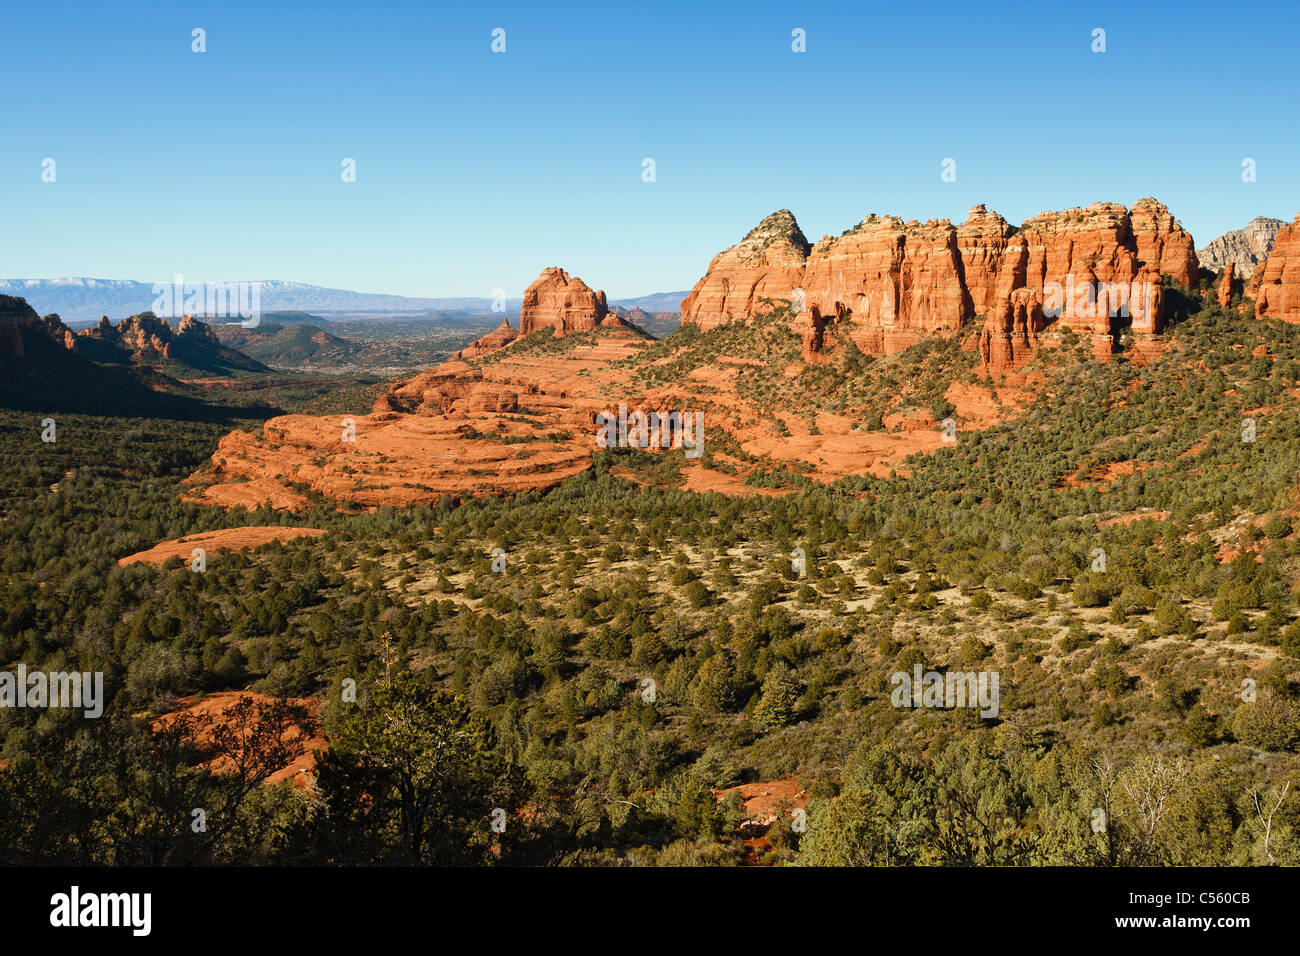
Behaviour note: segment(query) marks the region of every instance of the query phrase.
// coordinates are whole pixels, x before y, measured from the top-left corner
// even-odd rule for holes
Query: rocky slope
[[[1024,351],[1035,347],[1032,312],[1026,295],[1013,304],[1012,292],[1027,288],[1040,302],[1043,316],[1077,332],[1098,336],[1097,354],[1107,354],[1119,324],[1112,313],[1133,313],[1133,331],[1149,334],[1160,332],[1161,305],[1157,288],[1163,275],[1187,285],[1196,276],[1197,264],[1192,239],[1161,203],[1142,198],[1129,209],[1114,203],[1097,203],[1085,208],[1043,213],[1015,228],[982,205],[973,207],[965,223],[955,228],[949,220],[905,221],[897,217],[871,215],[839,237],[824,237],[810,248],[787,209],[769,216],[737,245],[715,256],[707,272],[682,304],[682,320],[706,329],[771,310],[766,301],[793,302],[810,356],[822,349],[828,328],[851,339],[864,352],[875,355],[896,353],[933,333],[952,335],[978,316],[986,318],[987,361],[997,370],[1011,369],[1020,361],[1003,336],[1015,334],[1017,308],[1025,317]],[[1135,285],[1151,296],[1133,296]]]
[[[1241,229],[1231,231],[1215,239],[1196,252],[1201,267],[1220,272],[1229,263],[1234,264],[1237,277],[1251,279],[1254,271],[1272,250],[1278,233],[1286,224],[1283,220],[1265,217],[1256,217]]]
[[[456,359],[475,359],[505,347],[517,339],[518,335],[509,323],[509,319],[505,318],[497,329],[479,338],[463,349],[453,354]]]
[[[144,409],[175,414],[195,414],[200,403],[155,391],[120,367],[107,367],[96,363],[86,351],[87,339],[70,331],[57,314],[41,318],[22,298],[0,295],[0,406],[52,412],[65,410],[84,411],[96,414],[136,413]]]
[[[539,343],[517,352],[502,347],[485,352],[493,361],[455,359],[392,386],[376,400],[370,413],[329,417],[290,415],[268,420],[260,436],[239,430],[223,438],[210,463],[193,476],[195,499],[221,504],[299,509],[308,503],[307,489],[334,500],[369,507],[433,502],[446,492],[468,497],[483,494],[509,494],[546,489],[590,467],[594,446],[593,415],[617,402],[597,394],[608,377],[593,380],[593,372],[608,371],[613,363],[633,357],[651,341],[623,326],[601,325],[592,341],[552,338],[559,351],[547,354]]]

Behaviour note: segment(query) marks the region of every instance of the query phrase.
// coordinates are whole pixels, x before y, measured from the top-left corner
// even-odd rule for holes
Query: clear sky
[[[1202,243],[1261,214],[1289,220],[1300,210],[1300,71],[1295,66],[1300,4],[1094,3],[723,3],[229,2],[217,3],[6,3],[0,72],[0,278],[86,276],[154,281],[181,273],[192,281],[277,278],[366,291],[428,296],[518,294],[547,265],[560,265],[616,298],[690,287],[715,255],[776,208],[791,208],[810,239],[839,233],[872,212],[961,221],[981,201],[1016,223],[1042,210],[1156,195]],[[343,159],[356,159],[357,182],[341,182]],[[195,27],[206,30],[207,53],[190,50]],[[491,31],[506,30],[506,53],[493,54]],[[1106,30],[1106,53],[1092,53],[1093,29]],[[1242,183],[1244,158],[1256,160],[1257,182]],[[945,158],[956,160],[956,182],[940,181]],[[806,30],[806,53],[791,50],[795,28]],[[55,183],[41,182],[45,158],[55,159]],[[655,182],[641,180],[644,158],[655,160]]]

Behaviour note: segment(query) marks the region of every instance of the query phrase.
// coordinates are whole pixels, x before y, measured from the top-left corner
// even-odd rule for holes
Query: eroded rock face
[[[140,354],[156,353],[168,359],[172,359],[172,348],[175,335],[166,322],[150,312],[124,318],[115,326],[104,317],[94,329],[85,330],[82,335],[100,337],[130,352]]]
[[[57,344],[70,351],[76,351],[76,335],[62,322],[58,313],[41,317],[23,298],[0,295],[0,353],[22,358],[26,354],[25,335],[33,335],[47,337]]]
[[[1038,345],[1038,333],[1048,325],[1043,312],[1043,300],[1041,294],[1022,286],[999,299],[986,318],[979,342],[979,349],[984,365],[993,372],[1005,372],[1013,370],[1027,362]]]
[[[965,282],[972,312],[976,316],[989,316],[998,300],[998,279],[1006,248],[1015,230],[1002,216],[981,204],[972,208],[965,223],[957,228],[958,247],[961,257]]]
[[[485,382],[482,372],[460,361],[453,360],[397,384],[376,399],[373,408],[374,414],[393,413],[448,416],[470,412],[511,412],[519,409],[518,395],[515,391]]]
[[[917,337],[914,333],[955,332],[962,327],[969,310],[955,228],[946,220],[931,220],[923,225],[914,221],[905,223],[894,217],[869,216],[855,229],[837,238],[824,237],[810,251],[803,281],[805,308],[811,323],[834,316],[841,332],[850,336],[863,351],[876,354],[900,350]]]
[[[789,210],[782,209],[766,217],[737,244],[714,257],[705,275],[682,302],[681,317],[683,325],[691,321],[706,330],[733,319],[744,319],[770,310],[761,300],[791,301],[802,280],[810,245]]]
[[[526,335],[543,328],[553,328],[557,335],[596,329],[609,312],[605,292],[592,290],[579,278],[571,277],[560,267],[548,267],[525,291],[521,310],[520,334]]]
[[[683,305],[683,320],[706,328],[735,319],[746,319],[771,309],[762,299],[792,302],[797,314],[793,326],[802,336],[806,361],[817,355],[831,336],[849,336],[861,350],[875,355],[900,351],[930,334],[956,334],[975,316],[988,318],[986,346],[998,367],[1012,368],[1030,357],[1032,333],[1017,338],[1018,348],[1004,343],[1002,329],[1013,292],[1026,287],[1038,297],[1044,321],[1093,337],[1097,356],[1111,355],[1113,337],[1128,316],[1139,336],[1161,332],[1164,276],[1190,285],[1198,270],[1192,239],[1161,203],[1146,197],[1129,209],[1114,202],[1036,215],[1017,229],[982,205],[974,207],[959,228],[944,219],[921,223],[873,215],[839,237],[824,237],[803,254],[802,233],[786,209],[769,216],[740,244],[718,255]]]
[[[1255,310],[1257,315],[1264,318],[1276,318],[1291,322],[1300,322],[1300,213],[1291,224],[1278,232],[1273,249],[1258,271],[1258,285]]]

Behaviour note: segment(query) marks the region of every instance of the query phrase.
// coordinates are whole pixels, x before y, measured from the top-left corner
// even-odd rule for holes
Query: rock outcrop
[[[1235,262],[1229,261],[1221,274],[1216,292],[1217,301],[1220,306],[1227,307],[1231,301],[1236,283]]]
[[[377,414],[389,412],[429,415],[448,415],[475,411],[512,412],[518,409],[518,396],[515,391],[491,385],[485,386],[482,372],[459,361],[449,361],[434,369],[397,384],[376,399],[372,410]]]
[[[0,354],[20,358],[24,357],[33,339],[43,345],[52,344],[72,352],[77,352],[77,337],[62,321],[58,314],[52,314],[42,317],[21,297],[0,295]]]
[[[996,303],[985,320],[978,346],[984,365],[994,372],[1007,372],[1019,367],[1029,360],[1038,344],[1038,333],[1046,327],[1041,294],[1024,286],[1007,294]]]
[[[1029,358],[1037,332],[1027,296],[1020,296],[1018,314],[1011,293],[1028,288],[1040,306],[1043,327],[1056,324],[1093,337],[1097,355],[1109,355],[1123,318],[1132,317],[1132,331],[1149,336],[1161,332],[1164,278],[1190,285],[1199,269],[1192,239],[1163,204],[1145,197],[1128,209],[1114,202],[1039,214],[1016,228],[981,204],[972,208],[964,224],[955,228],[948,220],[911,221],[872,215],[838,237],[824,237],[809,249],[794,218],[784,209],[768,217],[739,244],[719,254],[683,304],[682,320],[706,328],[770,311],[771,305],[789,301],[797,314],[792,327],[802,335],[806,360],[824,348],[828,334],[848,336],[865,353],[888,354],[908,347],[928,334],[956,334],[974,317],[985,317],[982,348],[997,369],[1013,368]]]
[[[704,330],[734,319],[744,319],[769,310],[762,300],[791,301],[802,281],[810,246],[789,210],[782,209],[766,217],[736,245],[716,255],[710,263],[708,270],[682,302],[681,323],[694,322]]]
[[[97,364],[84,346],[88,339],[73,333],[55,313],[41,318],[23,298],[0,295],[0,406],[14,408],[37,408],[44,412],[65,409],[102,414],[137,414],[142,410],[161,412],[166,406],[173,415],[196,404],[151,389],[120,369]]]
[[[1300,322],[1300,213],[1292,223],[1278,231],[1273,249],[1259,268],[1255,310],[1257,316],[1264,318],[1276,318],[1291,322]]]
[[[1164,276],[1168,276],[1181,285],[1191,285],[1197,275],[1199,266],[1191,235],[1184,230],[1165,205],[1148,196],[1135,202],[1129,212],[1137,248],[1137,259]]]
[[[1256,268],[1272,252],[1278,232],[1287,225],[1283,220],[1258,216],[1241,229],[1228,232],[1212,241],[1196,252],[1200,266],[1215,271],[1220,271],[1229,264],[1235,265],[1236,274],[1243,279],[1251,279]]]
[[[163,319],[150,312],[126,317],[115,325],[106,317],[102,317],[99,323],[76,334],[75,339],[77,349],[96,362],[126,365],[153,365],[174,363],[201,370],[218,372],[237,369],[247,371],[267,371],[266,366],[236,350],[223,345],[210,326],[188,315],[182,316],[175,330]]]
[[[454,358],[465,360],[471,360],[496,351],[507,346],[518,338],[518,333],[509,325],[509,319],[505,318],[497,329],[481,337],[462,349],[454,353]]]
[[[560,267],[549,267],[525,290],[520,315],[520,335],[527,335],[542,328],[552,328],[557,335],[590,331],[598,327],[609,312],[605,292],[592,290],[580,279],[569,275]]]

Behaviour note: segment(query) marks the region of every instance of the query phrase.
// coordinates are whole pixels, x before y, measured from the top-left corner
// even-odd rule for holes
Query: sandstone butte
[[[223,505],[298,510],[309,505],[308,491],[362,507],[431,503],[444,495],[512,494],[549,488],[590,467],[594,440],[591,423],[596,412],[612,405],[591,396],[590,373],[636,353],[648,340],[607,310],[605,295],[557,268],[547,268],[525,293],[518,334],[507,320],[439,366],[394,384],[375,400],[370,414],[329,417],[290,414],[266,421],[260,436],[239,429],[223,437],[208,464],[192,477],[194,498]],[[548,328],[556,336],[598,330],[598,338],[557,356],[538,356],[527,351],[515,360],[485,363],[478,361],[506,349],[523,334]]]
[[[768,216],[738,244],[718,254],[682,304],[682,320],[706,329],[769,311],[772,304],[794,303],[795,327],[804,337],[806,358],[812,359],[824,347],[826,332],[846,336],[868,354],[893,354],[934,333],[953,335],[979,316],[985,320],[978,346],[989,369],[1009,372],[1024,363],[1038,345],[1039,334],[1054,324],[1091,336],[1098,356],[1110,355],[1117,327],[1110,313],[1127,304],[1135,334],[1156,336],[1161,330],[1163,275],[1189,285],[1199,270],[1192,238],[1161,203],[1142,198],[1129,209],[1114,203],[1096,203],[1085,208],[1043,213],[1016,227],[979,204],[960,227],[947,220],[905,221],[897,217],[870,215],[839,237],[826,236],[810,246],[788,209]],[[1130,296],[1136,285],[1151,294]]]
[[[1290,322],[1300,322],[1300,213],[1293,222],[1279,230],[1272,251],[1254,274],[1257,281],[1255,312],[1258,316],[1264,318],[1275,318]]]
[[[558,336],[573,332],[587,332],[596,329],[610,314],[604,292],[592,290],[579,278],[571,277],[560,267],[548,267],[525,291],[520,314],[520,335],[527,335],[543,328],[552,328]]]

